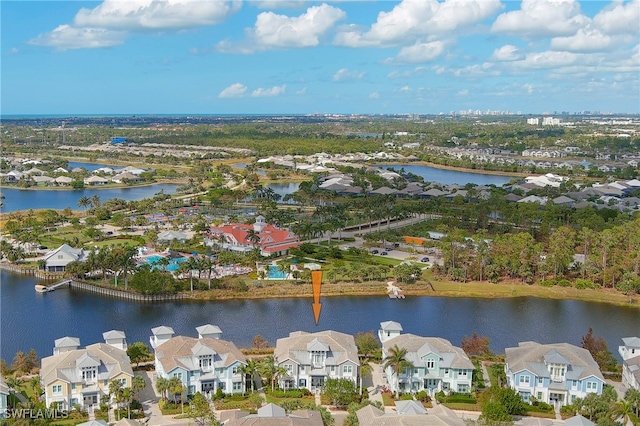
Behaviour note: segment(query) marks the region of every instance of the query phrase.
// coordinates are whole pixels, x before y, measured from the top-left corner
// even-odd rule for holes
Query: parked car
[[[386,256],[388,253],[385,251],[383,251],[380,253],[382,256]]]
[[[400,243],[395,243],[393,244],[394,248],[398,248],[400,247]]]
[[[378,254],[379,252],[379,250],[375,249],[370,252],[373,254]]]
[[[425,263],[430,261],[429,257],[423,257],[421,260],[421,262]]]

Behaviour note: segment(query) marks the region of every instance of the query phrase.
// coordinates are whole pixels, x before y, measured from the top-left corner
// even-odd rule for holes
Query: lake
[[[4,213],[22,210],[37,209],[64,209],[68,207],[74,210],[79,209],[78,204],[78,200],[84,196],[90,198],[95,195],[99,196],[101,201],[104,202],[113,198],[119,198],[127,201],[140,200],[152,197],[159,192],[162,191],[167,194],[175,194],[178,184],[154,184],[154,185],[119,188],[101,189],[87,188],[75,190],[71,189],[67,190],[39,190],[35,189],[23,190],[15,188],[2,187],[1,192],[5,197],[0,211]]]
[[[250,347],[253,337],[260,334],[273,345],[277,339],[288,335],[290,331],[302,330],[311,332],[330,329],[352,334],[362,331],[377,330],[381,321],[393,320],[402,323],[405,332],[419,335],[444,337],[459,347],[463,336],[476,333],[489,337],[493,351],[504,354],[504,347],[516,346],[518,341],[533,340],[543,343],[566,342],[579,345],[581,337],[592,327],[596,336],[604,337],[615,356],[622,337],[640,336],[640,310],[599,303],[529,298],[490,299],[470,298],[408,297],[403,300],[392,300],[386,297],[342,297],[320,298],[323,304],[319,325],[315,325],[312,309],[312,295],[293,299],[247,300],[203,302],[186,301],[152,304],[143,304],[98,296],[78,290],[65,288],[46,294],[34,292],[35,279],[0,271],[0,283],[2,320],[0,325],[1,357],[10,362],[17,351],[34,348],[40,356],[50,355],[55,339],[66,336],[80,337],[82,346],[102,341],[102,333],[112,329],[125,330],[129,343],[137,341],[148,342],[151,328],[161,325],[171,326],[179,334],[196,336],[195,327],[208,323],[217,325],[223,330],[223,338],[234,342],[240,347]]]
[[[428,182],[435,182],[448,185],[453,184],[458,184],[463,186],[468,183],[472,183],[478,185],[495,185],[499,187],[509,182],[514,177],[499,175],[495,175],[480,173],[474,173],[462,171],[436,168],[424,165],[408,164],[390,164],[382,167],[387,169],[392,168],[396,171],[403,169],[408,173],[412,173],[423,178]]]

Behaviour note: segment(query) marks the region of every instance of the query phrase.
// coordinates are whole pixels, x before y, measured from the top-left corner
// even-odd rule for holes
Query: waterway
[[[410,164],[390,164],[383,167],[387,169],[392,168],[397,171],[403,168],[405,172],[414,174],[423,178],[428,182],[435,182],[448,185],[453,184],[465,185],[471,183],[478,185],[495,185],[499,187],[509,182],[513,178],[509,176],[467,172],[462,171],[436,168],[424,165]]]
[[[595,335],[604,337],[615,355],[622,337],[640,336],[640,313],[639,309],[589,302],[529,298],[489,299],[469,298],[409,297],[403,300],[392,300],[386,297],[340,297],[322,298],[322,311],[318,327],[314,321],[311,296],[289,299],[247,300],[200,302],[185,301],[153,304],[143,304],[108,298],[66,288],[42,295],[34,291],[35,279],[2,271],[0,277],[0,356],[10,361],[18,350],[26,351],[33,347],[40,356],[50,355],[55,339],[65,336],[79,337],[82,345],[102,341],[102,333],[112,329],[124,330],[130,343],[136,341],[148,342],[151,328],[161,325],[171,326],[179,334],[196,336],[195,327],[209,323],[217,325],[223,330],[223,337],[241,347],[250,347],[253,337],[260,334],[272,344],[292,331],[302,330],[311,332],[330,329],[352,334],[362,331],[377,330],[381,321],[393,320],[401,323],[405,333],[442,337],[459,346],[463,337],[474,332],[489,337],[492,349],[499,353],[521,341],[533,340],[542,343],[567,342],[578,345],[589,327],[593,327]]]
[[[79,209],[78,204],[78,200],[84,196],[90,198],[97,194],[102,202],[115,198],[122,199],[126,201],[139,200],[152,197],[156,194],[162,191],[166,194],[175,194],[178,184],[154,184],[154,185],[119,188],[103,189],[88,188],[73,190],[40,190],[34,189],[26,190],[22,190],[14,188],[2,187],[1,192],[5,196],[0,211],[4,213],[22,210],[37,209],[64,209],[68,207],[75,210]]]

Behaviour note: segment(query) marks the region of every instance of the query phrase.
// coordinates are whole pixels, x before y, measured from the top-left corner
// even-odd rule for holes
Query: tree
[[[198,391],[193,397],[191,401],[188,417],[193,420],[196,425],[201,426],[217,426],[219,425],[214,412],[208,400]]]
[[[329,378],[325,380],[323,387],[323,392],[330,400],[333,406],[342,408],[347,407],[350,403],[355,401],[357,397],[355,384],[350,380],[346,378],[337,378],[335,379]]]
[[[135,342],[128,346],[127,350],[127,354],[132,362],[136,363],[137,367],[141,361],[146,361],[152,358],[151,352],[148,346],[143,342]]]
[[[355,342],[360,356],[367,359],[376,352],[379,348],[379,342],[373,331],[363,332],[358,333],[355,337]]]
[[[260,349],[268,348],[269,346],[269,342],[262,337],[262,335],[257,335],[253,338],[252,342],[252,346],[255,348]]]
[[[90,205],[91,207],[91,200],[86,196],[82,196],[78,201],[78,206],[84,209],[85,209],[85,215],[87,214],[87,210]]]
[[[146,383],[145,379],[141,376],[135,376],[132,378],[132,382],[131,389],[136,392],[136,398],[139,402],[140,400],[140,391],[146,388]]]
[[[371,364],[367,361],[368,362],[361,363],[359,374],[359,394],[362,395],[363,391],[363,381],[364,377],[368,376],[373,370],[373,368]]]
[[[465,353],[469,356],[480,356],[480,357],[493,355],[489,347],[489,339],[484,336],[478,336],[475,331],[471,337],[464,336],[461,343],[461,347]]]
[[[634,425],[640,424],[640,418],[635,414],[634,406],[629,400],[624,399],[619,401],[615,402],[611,408],[609,413],[615,421],[616,420],[621,419],[623,425],[630,423]]]
[[[245,383],[247,378],[248,378],[250,382],[251,392],[254,393],[254,375],[257,371],[257,364],[255,360],[249,359],[246,364],[239,367],[238,370],[240,373],[245,375]]]
[[[176,376],[172,376],[168,381],[167,391],[173,395],[174,397],[174,403],[177,403],[177,396],[182,394],[184,386],[181,380],[181,379]]]
[[[488,422],[509,422],[513,420],[512,415],[523,415],[526,411],[526,406],[519,394],[513,388],[493,386],[481,394],[480,403],[482,410],[481,419]]]
[[[617,362],[610,351],[605,340],[601,337],[595,337],[593,334],[593,329],[590,327],[587,334],[581,338],[581,347],[589,351],[601,370],[606,371],[615,371]]]
[[[389,349],[389,353],[383,360],[383,369],[391,368],[394,378],[394,391],[398,393],[398,386],[399,376],[402,371],[406,368],[413,368],[413,364],[405,358],[408,351],[404,348],[399,348],[396,344],[393,347]]]

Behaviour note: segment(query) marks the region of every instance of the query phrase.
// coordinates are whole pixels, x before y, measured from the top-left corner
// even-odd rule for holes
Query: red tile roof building
[[[248,253],[256,247],[260,249],[261,255],[266,256],[287,254],[290,249],[297,247],[301,244],[299,237],[290,230],[279,228],[271,224],[266,223],[264,216],[257,216],[254,224],[249,224],[233,223],[220,226],[211,226],[210,231],[205,237],[205,245],[211,246],[218,244],[222,249],[244,253]],[[254,232],[259,239],[252,241]]]

